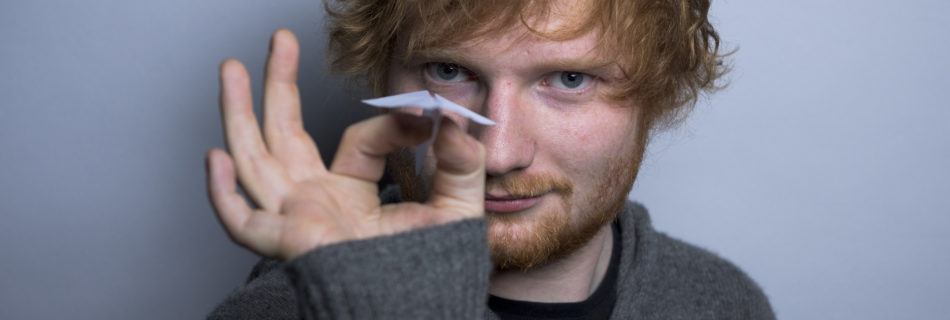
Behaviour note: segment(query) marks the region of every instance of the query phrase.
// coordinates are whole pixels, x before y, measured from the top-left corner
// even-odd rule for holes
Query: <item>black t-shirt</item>
[[[613,244],[609,265],[604,278],[593,293],[584,301],[568,303],[543,303],[512,300],[494,296],[490,296],[488,303],[489,308],[503,320],[560,319],[566,320],[593,319],[609,319],[617,298],[617,293],[616,289],[621,247],[621,231],[618,223],[612,224]]]

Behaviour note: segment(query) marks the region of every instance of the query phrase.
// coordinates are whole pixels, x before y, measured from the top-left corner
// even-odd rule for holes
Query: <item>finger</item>
[[[206,160],[207,161],[208,195],[219,221],[223,226],[232,240],[260,254],[271,256],[276,252],[277,235],[280,230],[271,216],[278,216],[254,211],[236,190],[236,181],[234,165],[230,157],[225,151],[218,149],[213,149],[208,152]]]
[[[225,228],[235,241],[237,241],[236,236],[239,232],[240,228],[252,213],[252,209],[236,191],[236,179],[233,164],[229,156],[223,151],[219,149],[211,149],[206,156],[207,165],[208,191],[209,198],[216,212],[220,222]]]
[[[284,174],[279,166],[268,153],[261,136],[257,121],[252,109],[249,75],[243,65],[236,60],[230,59],[222,63],[220,75],[221,86],[220,103],[227,144],[234,159],[240,181],[252,199],[265,209],[275,211],[279,206],[280,200],[288,188]]]
[[[285,29],[279,29],[272,35],[269,58],[267,63],[264,90],[264,135],[266,143],[272,155],[283,164],[290,177],[297,182],[311,177],[316,173],[326,171],[314,142],[306,132],[303,125],[298,87],[296,83],[299,64],[299,44],[293,33]]]
[[[433,177],[433,187],[430,199],[428,203],[436,207],[444,209],[454,209],[449,211],[458,212],[467,217],[480,216],[484,211],[485,173],[485,151],[481,143],[465,133],[455,122],[447,118],[443,120],[442,126],[433,146],[434,153],[437,160],[436,171]]]
[[[334,173],[348,176],[369,182],[376,182],[380,180],[384,172],[385,156],[398,148],[413,146],[421,143],[429,136],[432,125],[431,119],[402,113],[390,113],[365,120],[350,126],[345,131],[330,170]]]

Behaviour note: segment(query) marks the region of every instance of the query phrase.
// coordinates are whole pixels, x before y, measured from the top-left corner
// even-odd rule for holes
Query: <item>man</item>
[[[762,291],[736,267],[714,255],[654,231],[644,207],[626,202],[651,130],[669,124],[704,91],[711,91],[723,71],[716,32],[706,19],[708,0],[530,1],[374,1],[358,0],[329,4],[331,48],[335,68],[362,78],[381,95],[427,89],[493,119],[498,125],[483,128],[451,114],[443,122],[423,172],[413,172],[404,151],[426,139],[433,122],[408,112],[383,114],[348,127],[330,167],[326,166],[301,124],[296,78],[299,46],[291,33],[281,29],[273,35],[265,83],[263,133],[253,116],[247,71],[233,59],[221,64],[222,110],[229,151],[209,151],[209,196],[231,239],[268,259],[256,266],[247,284],[231,295],[210,317],[260,319],[296,318],[497,319],[773,319],[772,311]],[[391,173],[400,186],[377,193],[388,155]],[[258,208],[253,210],[235,190],[237,179]]]

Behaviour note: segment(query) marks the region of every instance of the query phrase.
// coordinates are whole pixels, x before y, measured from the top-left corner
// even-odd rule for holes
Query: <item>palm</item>
[[[415,145],[427,138],[429,123],[406,115],[378,116],[351,126],[344,135],[335,159],[329,169],[324,164],[313,141],[303,129],[300,114],[300,102],[295,81],[299,53],[297,41],[289,31],[278,31],[274,36],[271,55],[268,61],[265,88],[263,135],[253,113],[247,72],[239,62],[230,60],[223,63],[221,69],[221,107],[230,154],[216,148],[209,152],[209,195],[223,225],[234,240],[261,255],[290,259],[314,248],[338,242],[395,233],[433,224],[481,215],[484,187],[484,150],[479,144],[449,123],[438,137],[434,146],[439,163],[434,178],[432,198],[427,204],[409,203],[381,206],[376,183],[382,176],[385,155],[400,147]],[[235,190],[237,179],[259,209],[252,209]]]

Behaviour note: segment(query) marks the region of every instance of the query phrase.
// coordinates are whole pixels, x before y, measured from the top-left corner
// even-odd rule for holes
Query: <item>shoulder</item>
[[[652,228],[646,209],[642,205],[630,203],[621,217],[624,234],[624,250],[632,245],[632,255],[621,260],[627,275],[621,277],[628,290],[635,291],[642,301],[636,302],[655,310],[665,318],[678,318],[676,314],[692,319],[775,319],[767,298],[757,283],[733,263],[707,250],[657,231]]]
[[[742,270],[731,262],[707,250],[674,238],[662,233],[656,232],[656,268],[653,274],[655,278],[665,284],[666,290],[675,296],[684,298],[688,297],[696,303],[707,304],[711,307],[719,306],[726,307],[735,307],[768,304],[764,293],[757,283]]]

